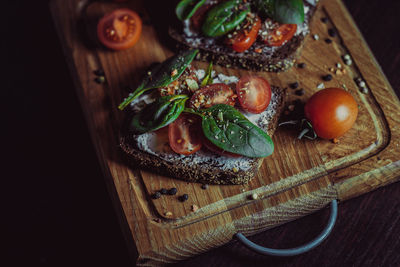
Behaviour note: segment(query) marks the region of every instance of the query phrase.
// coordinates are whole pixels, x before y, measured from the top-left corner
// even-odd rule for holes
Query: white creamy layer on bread
[[[136,143],[135,145],[141,150],[145,152],[158,157],[170,163],[178,162],[189,166],[206,165],[210,165],[221,168],[223,170],[230,170],[237,171],[239,170],[246,171],[253,167],[255,159],[246,157],[235,158],[231,157],[220,156],[203,148],[195,153],[187,156],[175,153],[170,147],[168,143],[168,127],[164,127],[164,129],[139,135],[135,137]],[[239,109],[239,111],[251,121],[263,130],[267,130],[268,124],[276,114],[277,108],[279,103],[277,94],[272,90],[271,100],[269,105],[266,110],[259,114],[251,114]],[[237,76],[227,76],[223,74],[216,74],[213,70],[213,83],[224,83],[229,85],[232,87],[239,79]],[[131,105],[134,110],[141,109],[146,104],[153,102],[155,100],[149,95],[144,95],[135,100]],[[200,69],[195,71],[196,74],[200,82],[204,77],[205,71]]]

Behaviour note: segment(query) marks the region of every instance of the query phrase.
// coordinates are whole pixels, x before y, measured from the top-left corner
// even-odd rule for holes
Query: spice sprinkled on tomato
[[[115,10],[101,18],[97,26],[97,32],[98,38],[103,45],[111,49],[116,50],[122,50],[127,49],[135,45],[139,39],[142,29],[142,21],[137,13],[129,9],[123,8]]]

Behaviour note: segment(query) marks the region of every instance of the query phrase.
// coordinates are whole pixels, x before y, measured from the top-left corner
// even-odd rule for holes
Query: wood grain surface
[[[110,225],[94,220],[90,223],[89,216],[100,218],[96,213],[103,212],[106,206],[112,214],[104,189],[102,193],[95,193],[92,186],[88,186],[89,181],[96,181],[90,171],[88,165],[93,163],[84,162],[84,157],[80,163],[68,155],[74,155],[73,148],[82,153],[83,142],[79,142],[80,146],[75,145],[80,135],[75,132],[80,126],[83,131],[84,127],[82,119],[75,120],[71,119],[71,112],[68,112],[70,104],[77,105],[72,94],[61,93],[66,98],[56,104],[49,104],[59,93],[54,91],[54,85],[61,87],[66,85],[57,83],[57,79],[52,76],[42,80],[31,73],[42,75],[41,71],[22,67],[23,72],[19,71],[20,76],[14,74],[14,84],[25,84],[17,78],[22,77],[27,79],[29,84],[41,84],[46,89],[45,94],[38,90],[38,95],[28,92],[22,97],[18,89],[10,94],[19,98],[25,104],[20,114],[30,118],[30,106],[34,106],[40,110],[42,117],[37,120],[31,120],[26,126],[30,125],[49,130],[45,132],[39,128],[33,136],[41,142],[33,144],[23,141],[21,145],[37,149],[26,151],[24,155],[10,153],[10,157],[20,157],[18,161],[24,160],[30,173],[41,173],[44,177],[49,177],[39,190],[34,187],[37,193],[43,193],[49,197],[49,201],[40,201],[46,207],[37,209],[28,209],[25,215],[32,222],[25,227],[19,228],[22,233],[26,232],[28,237],[35,236],[34,231],[35,222],[45,222],[38,229],[58,232],[58,238],[53,237],[49,234],[43,236],[45,241],[39,249],[31,245],[29,254],[36,260],[44,264],[51,262],[68,262],[82,258],[88,260],[91,255],[97,255],[96,262],[106,259],[111,263],[123,265],[127,263],[126,253],[109,248],[114,253],[98,255],[102,249],[93,243],[103,240],[117,240],[108,230],[111,225],[117,227],[115,222]],[[335,231],[343,229],[345,234],[331,237],[323,246],[305,255],[286,260],[261,257],[257,256],[250,260],[251,254],[237,244],[228,245],[181,264],[200,266],[208,265],[219,266],[226,264],[230,266],[249,265],[261,265],[267,261],[272,264],[279,265],[301,265],[306,262],[316,266],[323,264],[334,266],[338,264],[346,264],[358,266],[396,265],[398,258],[394,252],[399,245],[397,239],[393,239],[397,230],[396,223],[399,217],[397,211],[399,207],[395,197],[399,186],[395,184],[375,193],[343,203],[339,207],[346,209],[339,215],[348,215],[343,218],[352,218],[352,221],[339,221]],[[324,218],[313,215],[285,226],[255,236],[253,240],[270,246],[268,241],[275,240],[274,244],[282,246],[290,246],[297,242],[301,242],[318,232],[318,227],[324,223]],[[34,157],[39,150],[52,151],[48,146],[55,143],[59,144],[59,139],[54,136],[57,130],[70,133],[62,135],[63,143],[58,148],[66,151],[66,155],[49,161],[54,165],[45,170],[38,163],[39,159]],[[51,66],[58,66],[59,71],[55,71],[48,66],[40,67],[56,77],[64,77],[64,81],[68,80],[65,67],[59,63]],[[57,63],[47,53],[51,48],[47,51],[33,56],[38,62],[45,57],[45,63]],[[67,168],[75,164],[80,164],[81,175],[77,176],[75,170]],[[388,42],[383,58],[392,46],[395,52],[395,44]],[[10,63],[10,68],[16,70],[23,65]],[[87,240],[85,244],[91,244],[85,250],[83,244],[79,244],[81,240]],[[48,103],[38,107],[31,102],[34,98],[36,103]],[[53,117],[50,113],[54,110],[58,110],[58,117]],[[54,249],[50,244],[50,240],[58,240]],[[64,160],[66,165],[59,169],[55,166],[61,166],[60,159]],[[74,252],[65,258],[68,248]],[[26,196],[33,193],[27,190],[22,189]],[[51,198],[62,205],[51,204]],[[33,181],[28,179],[24,185],[30,185]],[[45,51],[40,49],[39,44],[34,44],[38,51]],[[43,218],[36,219],[35,211]],[[376,30],[376,35],[381,38],[380,31]],[[75,232],[66,229],[83,229]],[[338,177],[334,179],[340,181],[344,177]],[[72,187],[72,181],[76,181],[76,186]],[[53,123],[53,129],[46,126]],[[74,210],[67,211],[68,207],[73,207]],[[50,20],[42,19],[40,21],[52,22]],[[391,57],[392,62],[396,62],[395,57]],[[298,233],[295,228],[304,230]],[[72,215],[68,220],[66,213]],[[89,236],[85,234],[84,229],[89,232]],[[22,169],[16,173],[25,173]],[[369,195],[378,195],[375,199]],[[29,206],[29,202],[25,202],[25,207]],[[328,242],[334,242],[333,248]],[[66,199],[62,201],[59,194]],[[62,260],[58,256],[65,255]],[[63,224],[57,220],[63,219]],[[64,247],[64,252],[58,249]],[[11,248],[15,243],[10,242]],[[377,7],[369,3],[372,8]],[[27,56],[27,52],[20,52]],[[55,225],[62,225],[58,229]],[[78,249],[74,248],[70,245],[75,245]],[[75,131],[68,130],[67,126]],[[63,245],[59,239],[64,240]],[[33,40],[34,35],[29,35]],[[353,196],[351,191],[348,196]],[[54,193],[48,193],[52,189]],[[360,249],[354,249],[353,245]],[[72,100],[70,103],[65,99]],[[51,181],[50,177],[56,178]],[[388,67],[382,64],[383,68]]]

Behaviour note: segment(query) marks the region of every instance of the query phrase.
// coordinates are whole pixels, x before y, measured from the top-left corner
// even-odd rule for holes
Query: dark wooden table
[[[1,48],[2,78],[1,95],[2,121],[1,134],[3,158],[2,189],[3,204],[2,229],[7,234],[2,236],[3,243],[7,244],[6,257],[1,257],[0,262],[10,260],[7,266],[19,266],[23,263],[45,266],[104,266],[133,266],[118,224],[89,135],[48,9],[48,1],[33,1],[11,0],[3,3]],[[256,255],[235,242],[177,264],[179,266],[382,266],[400,266],[400,183],[396,183],[346,202],[340,203],[338,221],[331,236],[319,247],[306,254],[289,258],[275,258]],[[400,95],[400,25],[399,21],[400,1],[356,0],[345,0],[346,4],[397,94]],[[328,209],[252,237],[251,240],[263,245],[281,248],[299,245],[318,234],[329,216]]]

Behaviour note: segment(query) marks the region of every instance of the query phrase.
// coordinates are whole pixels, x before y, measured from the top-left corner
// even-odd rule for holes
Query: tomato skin
[[[250,24],[250,29],[245,28],[231,38],[227,40],[227,44],[231,45],[232,49],[237,52],[243,52],[250,48],[252,45],[256,40],[259,31],[261,27],[261,19],[257,16],[256,16],[251,26]]]
[[[113,11],[103,16],[99,21],[97,25],[97,35],[100,42],[105,46],[113,50],[124,50],[129,48],[135,45],[139,39],[142,29],[142,22],[138,14],[130,9],[125,8],[121,8]]]
[[[316,134],[320,137],[326,139],[333,139],[341,136],[351,128],[356,120],[358,113],[358,107],[357,103],[351,94],[344,90],[339,88],[330,88],[321,90],[314,94],[307,102],[304,109],[306,118],[310,121]]]
[[[203,133],[200,124],[200,117],[189,113],[182,113],[173,123],[169,124],[168,129],[168,134],[169,142],[171,149],[175,152],[179,154],[188,155],[192,154],[198,151],[202,146],[202,136],[198,133]]]
[[[293,37],[297,30],[297,24],[282,24],[277,28],[263,40],[268,46],[280,46],[291,39]]]
[[[268,81],[261,77],[257,76],[244,76],[237,82],[236,90],[238,97],[239,102],[242,108],[247,111],[251,113],[260,113],[264,111],[268,106],[270,102],[271,98],[271,88]]]
[[[189,107],[198,109],[203,108],[208,108],[216,104],[225,104],[229,105],[234,106],[236,97],[237,97],[233,90],[227,85],[223,83],[217,83],[208,85],[197,90],[192,96],[189,102]]]

